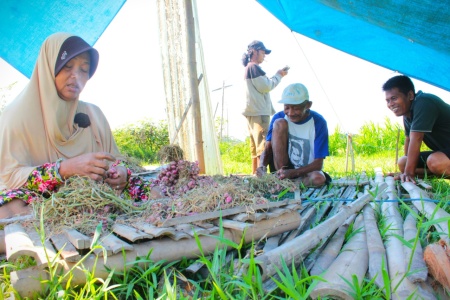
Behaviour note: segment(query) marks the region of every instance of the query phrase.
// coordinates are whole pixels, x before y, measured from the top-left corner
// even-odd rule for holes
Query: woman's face
[[[89,78],[90,62],[90,57],[89,52],[83,52],[66,63],[59,73],[56,75],[55,82],[57,92],[60,98],[64,100],[69,101],[77,100],[80,94],[84,88]]]

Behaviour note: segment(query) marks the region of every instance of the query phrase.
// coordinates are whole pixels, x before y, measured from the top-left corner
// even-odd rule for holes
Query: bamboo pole
[[[375,278],[375,282],[379,288],[384,289],[384,283],[382,275],[382,263],[386,268],[387,262],[386,253],[375,216],[374,210],[372,206],[368,203],[363,210],[364,220],[367,238],[367,242],[369,258],[369,276],[371,279]]]
[[[196,239],[192,238],[175,241],[169,238],[162,238],[162,239],[146,241],[138,244],[133,244],[133,250],[125,251],[125,256],[121,253],[109,256],[105,260],[101,257],[97,262],[94,254],[87,256],[83,263],[83,268],[74,268],[70,283],[71,286],[85,284],[86,278],[84,270],[91,272],[94,277],[104,279],[108,277],[109,273],[105,267],[121,272],[129,263],[136,261],[137,257],[146,257],[151,249],[153,249],[149,258],[153,261],[161,261],[170,262],[178,260],[184,257],[189,258],[197,258],[201,254]],[[297,228],[300,222],[300,217],[297,211],[291,211],[277,217],[257,222],[254,226],[250,226],[245,232],[245,236],[243,231],[224,228],[223,238],[239,244],[243,237],[247,243],[252,240],[258,240],[264,236],[270,237],[292,229]],[[12,272],[10,273],[11,283],[14,289],[23,297],[32,297],[34,293],[41,291],[41,284],[40,280],[48,279],[48,273],[37,267],[31,267],[26,269]],[[218,239],[211,235],[200,235],[199,237],[203,252],[206,255],[213,253],[218,244]],[[68,272],[78,264],[60,259],[55,259],[54,264],[61,268],[62,275]]]
[[[199,95],[197,73],[197,66],[195,48],[195,26],[192,7],[192,0],[185,0],[187,29],[187,53],[189,73],[189,80],[190,90],[193,102],[192,103],[193,116],[195,141],[196,156],[199,163],[200,174],[205,174],[205,164],[203,146],[202,124],[201,117],[201,112]]]
[[[343,206],[341,211],[317,226],[305,232],[296,238],[258,257],[257,259],[260,264],[262,281],[273,275],[281,268],[281,262],[282,258],[289,266],[293,263],[297,265],[301,262],[306,254],[324,239],[331,235],[336,229],[344,223],[347,218],[359,211],[370,201],[374,198],[369,194],[361,197],[353,202],[348,206]],[[372,190],[373,194],[383,190],[387,187],[385,184],[381,184],[378,188]]]
[[[395,162],[394,171],[397,172],[398,168],[398,164],[399,148],[400,131],[400,128],[398,128],[397,132],[396,147],[396,151]]]
[[[354,300],[352,288],[345,281],[353,282],[352,276],[357,276],[358,284],[361,285],[366,273],[368,266],[368,254],[366,237],[366,233],[364,229],[364,222],[363,217],[360,213],[355,221],[354,230],[355,234],[344,246],[340,254],[332,263],[324,275],[322,276],[325,282],[322,281],[317,284],[310,294],[310,298],[314,299],[328,297],[347,300]]]
[[[404,237],[403,230],[403,220],[399,212],[398,203],[396,202],[384,202],[382,205],[382,210],[386,217],[386,224],[390,227],[387,231],[387,238],[385,243],[389,275],[391,282],[391,290],[394,300],[399,299],[406,299],[412,296],[427,299],[436,299],[436,297],[430,294],[419,285],[413,284],[406,276],[406,271],[407,267],[404,258],[404,251],[402,241],[396,236]],[[393,177],[389,176],[384,179],[388,185],[387,194],[389,200],[398,200]]]
[[[428,269],[426,265],[424,260],[424,256],[422,248],[420,241],[417,241],[413,252],[413,244],[418,232],[416,221],[413,215],[409,213],[406,218],[404,222],[404,236],[405,240],[411,242],[411,246],[404,245],[405,258],[407,266],[409,271],[407,276],[410,281],[414,283],[425,282],[427,278],[428,274]]]
[[[310,272],[310,275],[319,275],[326,271],[336,258],[341,250],[342,246],[344,242],[345,236],[349,226],[353,221],[357,215],[352,215],[345,221],[343,225],[338,228],[327,245],[323,250],[318,256]]]
[[[449,233],[448,220],[450,220],[450,214],[445,211],[441,208],[438,208],[434,203],[426,201],[420,200],[422,201],[414,201],[412,202],[415,207],[430,220],[444,219],[444,221],[433,225],[436,230],[444,241],[449,245]],[[427,192],[418,187],[414,184],[410,182],[403,182],[402,185],[408,192],[413,199],[431,199]]]

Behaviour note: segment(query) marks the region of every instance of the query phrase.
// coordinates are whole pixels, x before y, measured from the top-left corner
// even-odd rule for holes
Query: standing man
[[[246,107],[242,113],[247,119],[250,138],[250,143],[252,159],[252,173],[256,175],[256,170],[259,163],[261,154],[264,149],[266,136],[267,134],[271,116],[275,113],[270,97],[269,92],[275,88],[279,84],[281,80],[288,72],[288,67],[279,70],[272,78],[268,78],[259,65],[264,61],[265,55],[270,54],[271,50],[267,49],[261,41],[255,40],[248,45],[247,51],[242,58],[242,62],[245,68],[245,73],[244,77],[245,81]]]
[[[402,75],[390,78],[382,87],[385,94],[387,106],[397,116],[402,116],[403,120],[406,138],[404,148],[405,155],[399,159],[398,165],[401,172],[400,177],[402,182],[407,181],[415,183],[416,176],[422,177],[427,173],[446,178],[450,178],[450,106],[437,96],[419,91],[416,95],[414,85],[409,77]],[[419,151],[423,142],[433,151]]]
[[[322,171],[324,158],[329,155],[328,140],[328,130],[326,121],[320,114],[314,111],[310,110],[312,103],[309,99],[309,94],[305,86],[299,82],[286,87],[279,102],[284,104],[284,111],[279,112],[273,116],[266,139],[265,149],[261,156],[260,166],[257,171],[257,175],[261,176],[267,172],[267,165],[270,165],[272,171],[277,171],[277,174],[280,179],[294,179],[299,178],[305,186],[320,186],[331,181],[331,177],[326,173]]]

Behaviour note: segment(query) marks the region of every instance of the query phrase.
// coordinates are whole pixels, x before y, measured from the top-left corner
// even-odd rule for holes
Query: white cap
[[[308,91],[304,85],[300,83],[295,83],[290,85],[285,88],[282,95],[282,99],[278,102],[280,103],[294,105],[298,105],[303,103],[304,102],[309,100],[309,96]]]

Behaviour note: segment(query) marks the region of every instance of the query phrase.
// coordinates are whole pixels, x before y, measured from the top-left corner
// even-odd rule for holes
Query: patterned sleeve
[[[2,191],[0,193],[0,206],[16,198],[24,200],[26,203],[30,203],[35,200],[41,195],[47,195],[52,192],[56,191],[64,182],[59,175],[59,173],[56,166],[57,162],[52,163],[47,163],[37,167],[31,172],[25,184],[21,188]]]
[[[52,163],[47,163],[41,166],[36,167],[30,174],[26,183],[21,188],[2,191],[0,193],[0,206],[1,206],[14,199],[22,199],[28,204],[39,198],[41,195],[48,196],[53,192],[57,191],[64,183],[57,169],[57,162]],[[123,192],[124,197],[135,200],[148,201],[151,189],[151,182],[139,177],[131,177],[132,172],[125,162],[121,161],[117,161],[111,166],[125,166],[127,169],[127,179],[128,183]]]

